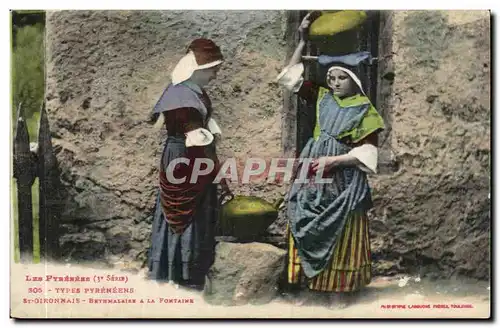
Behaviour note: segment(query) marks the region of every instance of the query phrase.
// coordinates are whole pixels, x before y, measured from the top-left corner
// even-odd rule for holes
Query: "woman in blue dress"
[[[220,129],[212,116],[213,111],[210,99],[203,88],[215,78],[223,59],[220,49],[213,41],[206,39],[196,39],[190,45],[186,54],[179,62],[173,71],[171,81],[154,108],[154,114],[158,117],[157,126],[165,127],[168,135],[162,155],[159,176],[159,189],[152,229],[152,242],[149,259],[149,272],[150,278],[200,290],[204,288],[205,277],[214,259],[215,233],[218,211],[217,185],[215,181],[219,167],[215,144],[215,136],[220,135]],[[223,193],[230,193],[226,183],[222,182]],[[208,170],[208,174],[199,173]],[[208,162],[214,163],[211,168]],[[196,179],[191,180],[194,175]]]
[[[316,122],[313,135],[302,150],[299,157],[302,163],[298,168],[296,174],[298,178],[292,185],[287,196],[287,215],[289,222],[288,283],[298,286],[305,284],[310,291],[328,293],[332,300],[332,304],[345,306],[349,295],[361,289],[371,282],[371,256],[367,212],[372,206],[367,174],[376,174],[378,133],[384,129],[383,120],[364,92],[360,80],[353,71],[356,68],[346,64],[357,58],[359,54],[353,54],[337,57],[329,66],[324,84],[318,84],[311,81],[304,81],[302,75],[304,68],[301,62],[301,56],[308,28],[311,22],[308,14],[304,19],[299,29],[301,39],[289,64],[278,77],[280,84],[309,102],[316,104]],[[307,172],[320,175],[324,180],[331,179],[326,183],[302,183],[300,172]]]

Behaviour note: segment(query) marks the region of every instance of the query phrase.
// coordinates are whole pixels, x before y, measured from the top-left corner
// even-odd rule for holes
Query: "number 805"
[[[29,288],[28,291],[30,293],[40,293],[42,292],[42,288],[38,287],[33,287],[35,288]]]

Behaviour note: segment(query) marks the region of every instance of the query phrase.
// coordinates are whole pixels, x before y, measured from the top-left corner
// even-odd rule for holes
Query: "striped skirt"
[[[327,267],[318,275],[311,279],[307,279],[307,284],[310,289],[315,291],[334,292],[351,292],[356,291],[369,284],[371,280],[371,264],[370,241],[368,227],[368,221],[365,212],[356,212],[351,215],[346,224],[344,231],[335,248],[331,259]],[[289,284],[298,284],[306,278],[301,268],[300,259],[297,254],[297,250],[294,245],[294,242],[289,231],[288,278]]]

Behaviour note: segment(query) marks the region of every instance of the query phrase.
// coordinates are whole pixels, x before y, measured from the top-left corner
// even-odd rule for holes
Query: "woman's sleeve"
[[[183,131],[188,132],[203,127],[203,123],[201,115],[197,109],[189,107],[185,108],[182,108],[178,110],[176,117],[176,123]]]
[[[370,174],[377,174],[378,156],[378,151],[377,147],[378,141],[378,133],[372,133],[361,141],[355,145],[355,146],[348,154],[356,158],[360,163],[358,167],[363,171]]]
[[[215,120],[216,119],[212,118],[213,117],[209,118],[207,125],[208,129],[211,133],[215,135],[216,134],[222,134],[222,132],[219,126]]]
[[[168,112],[167,121],[167,128],[176,129],[185,133],[191,132],[200,129],[204,129],[202,117],[200,113],[197,109],[189,107],[181,108]],[[191,165],[188,167],[192,167],[196,158],[206,158],[211,159],[214,163],[214,170],[217,171],[220,165],[218,157],[212,149],[211,144],[207,145],[193,145],[186,147],[186,156],[190,161]]]
[[[302,98],[308,101],[315,101],[318,91],[318,86],[311,81],[305,81],[303,77],[304,69],[303,63],[299,63],[289,67],[284,68],[282,72],[278,76],[277,80],[279,84],[287,90],[297,94]]]

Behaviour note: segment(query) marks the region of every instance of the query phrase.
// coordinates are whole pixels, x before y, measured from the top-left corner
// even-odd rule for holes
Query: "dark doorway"
[[[378,57],[378,45],[380,21],[380,13],[376,11],[369,12],[368,18],[362,25],[355,29],[343,32],[333,36],[312,38],[308,43],[305,55],[316,56],[321,54],[332,55],[341,55],[359,51],[370,51],[373,57]],[[309,104],[299,98],[297,101],[297,134],[296,145],[298,153],[304,147],[307,141],[312,135],[315,122],[315,104]],[[359,76],[366,92],[373,104],[377,103],[377,63],[375,60],[372,65],[362,64],[359,67]],[[319,84],[323,84],[327,70],[314,61],[308,61],[305,65],[305,79],[314,81]],[[308,13],[306,12],[300,12],[300,21]]]

